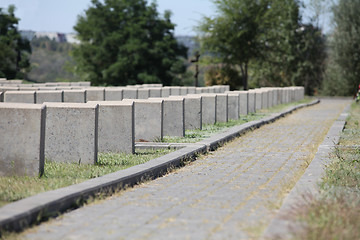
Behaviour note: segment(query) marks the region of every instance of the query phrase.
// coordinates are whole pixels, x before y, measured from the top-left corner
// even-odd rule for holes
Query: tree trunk
[[[242,73],[243,85],[244,90],[248,90],[248,65],[246,62],[244,67],[241,63],[240,65],[241,73]]]

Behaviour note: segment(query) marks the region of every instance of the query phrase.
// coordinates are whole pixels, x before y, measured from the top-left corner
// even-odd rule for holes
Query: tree
[[[10,5],[6,13],[1,7],[0,10],[0,77],[4,77],[10,79],[18,78],[20,79],[24,79],[30,67],[29,56],[31,53],[31,49],[29,41],[25,39],[23,39],[18,31],[17,26],[19,19],[15,17],[15,6]]]
[[[163,17],[159,17],[156,3],[152,3],[148,5],[146,0],[92,0],[92,5],[86,10],[84,15],[78,17],[78,21],[74,28],[77,33],[81,43],[74,51],[74,56],[77,62],[77,68],[79,72],[83,73],[84,79],[90,81],[95,85],[118,85],[152,83],[162,83],[165,85],[171,85],[174,77],[186,69],[178,66],[183,61],[181,57],[186,57],[186,48],[178,44],[173,34],[174,26],[170,19],[171,13],[167,10]]]
[[[333,9],[335,27],[331,42],[332,52],[332,57],[334,61],[339,67],[341,80],[345,82],[343,92],[349,95],[355,94],[358,88],[360,81],[360,0],[347,1],[345,0],[339,0],[337,5],[334,6]]]
[[[263,0],[256,1],[252,0],[215,0],[214,3],[217,10],[217,15],[213,18],[205,16],[199,28],[201,36],[202,47],[214,56],[220,58],[222,63],[228,64],[227,68],[235,69],[239,66],[242,76],[244,89],[248,89],[248,67],[251,60],[260,56],[263,45],[258,36],[262,33],[261,25],[262,19],[267,10],[267,1]]]

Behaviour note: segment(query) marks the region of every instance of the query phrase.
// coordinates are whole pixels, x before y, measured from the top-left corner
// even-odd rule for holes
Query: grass
[[[144,163],[150,160],[166,154],[171,151],[167,149],[162,150],[147,150],[138,151],[134,154],[129,154],[99,153],[98,163],[94,165],[61,163],[49,162],[45,162],[45,174],[41,177],[20,177],[16,176],[8,177],[0,177],[0,207],[6,204],[34,195],[39,193],[56,189],[79,183],[89,179],[98,177],[136,165]]]
[[[327,166],[326,172],[319,186],[319,193],[316,195],[305,195],[301,203],[294,207],[294,219],[303,224],[301,230],[294,231],[293,235],[294,239],[360,239],[360,148],[359,144],[360,134],[360,128],[359,124],[360,114],[360,105],[355,103],[351,107],[350,115],[347,121],[346,127],[342,133],[339,145],[332,154],[333,162]]]

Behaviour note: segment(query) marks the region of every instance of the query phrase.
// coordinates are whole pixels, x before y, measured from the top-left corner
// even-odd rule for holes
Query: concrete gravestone
[[[31,104],[8,103],[0,103],[0,176],[9,176],[16,175],[21,176],[25,175],[32,176],[37,176],[43,173],[44,169],[44,155],[45,133],[45,129],[46,107],[38,104],[29,105]]]

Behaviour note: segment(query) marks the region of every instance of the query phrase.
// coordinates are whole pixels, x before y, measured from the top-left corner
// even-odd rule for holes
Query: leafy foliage
[[[335,27],[331,42],[333,63],[334,63],[339,67],[331,70],[337,70],[338,79],[335,79],[337,87],[331,92],[328,94],[342,94],[351,95],[355,94],[358,88],[360,76],[360,0],[349,1],[343,0],[339,0],[337,5],[333,6],[333,10]]]
[[[65,42],[58,42],[54,40],[47,37],[42,37],[36,38],[36,37],[31,40],[32,54],[30,59],[31,63],[31,70],[28,75],[28,79],[38,82],[66,81],[79,81],[79,79],[73,72],[74,67],[75,69],[76,64],[71,54],[74,47],[72,44]]]
[[[170,20],[171,13],[167,10],[163,17],[159,17],[156,3],[152,3],[148,5],[146,0],[105,0],[103,4],[101,0],[92,0],[92,6],[87,9],[84,15],[78,17],[78,21],[74,28],[77,33],[81,43],[74,51],[74,55],[78,65],[78,71],[82,73],[85,80],[89,80],[95,85],[118,85],[152,83],[162,83],[165,85],[171,85],[174,77],[178,74],[182,73],[186,70],[182,65],[183,60],[179,57],[186,57],[186,48],[178,44],[174,37],[173,30],[175,25]]]
[[[19,19],[14,15],[15,10],[15,6],[11,5],[8,8],[7,12],[0,8],[0,77],[4,77],[10,79],[16,78],[21,79],[25,78],[26,74],[29,70],[30,64],[29,60],[29,56],[31,53],[31,49],[29,41],[25,39],[23,39],[18,31],[17,26]]]
[[[203,34],[202,41],[204,50],[211,52],[214,58],[219,58],[220,62],[231,66],[232,70],[240,69],[244,89],[248,88],[247,78],[251,87],[274,86],[304,85],[308,94],[312,94],[320,85],[324,69],[325,53],[325,40],[320,29],[310,24],[301,24],[300,2],[296,0],[261,0],[257,1],[243,0],[216,0],[214,2],[218,10],[218,15],[213,18],[205,18],[199,29]],[[239,85],[236,77],[231,80],[232,85]]]

